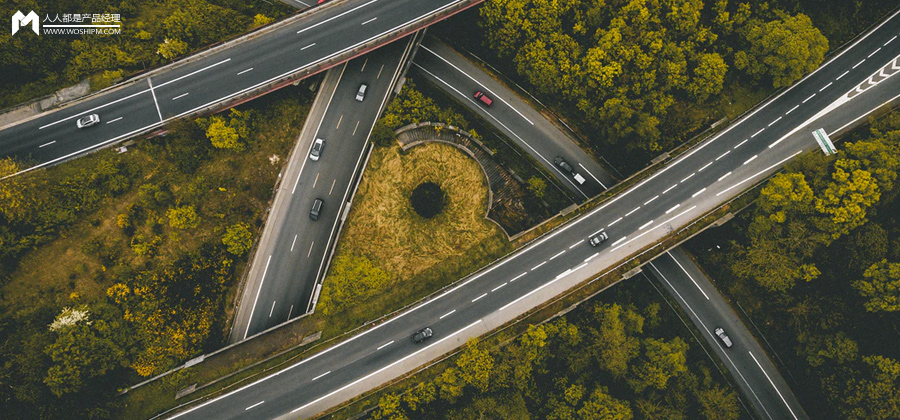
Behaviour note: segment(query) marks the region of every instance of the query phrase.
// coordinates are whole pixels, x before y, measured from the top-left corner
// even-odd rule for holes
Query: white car
[[[714,330],[716,335],[718,336],[725,345],[725,346],[729,348],[732,347],[733,343],[732,342],[726,333],[725,333],[723,328],[719,327]]]
[[[100,122],[99,114],[89,114],[78,119],[76,124],[79,129],[91,126],[96,124]]]
[[[608,240],[608,234],[605,232],[600,232],[590,237],[589,240],[590,245],[594,247],[598,246],[607,240]]]
[[[365,84],[361,84],[355,97],[357,101],[362,102],[364,99],[367,89],[367,85]]]
[[[309,155],[309,159],[313,161],[318,161],[321,156],[324,146],[324,140],[318,137],[314,142],[310,151]]]

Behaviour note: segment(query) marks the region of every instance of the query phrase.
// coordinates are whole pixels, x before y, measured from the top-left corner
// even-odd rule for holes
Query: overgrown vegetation
[[[723,420],[745,418],[736,394],[706,357],[699,345],[683,338],[685,327],[671,311],[662,306],[660,296],[642,280],[634,279],[616,286],[562,318],[537,326],[531,325],[525,334],[509,344],[489,349],[472,340],[456,358],[454,365],[439,373],[434,379],[416,384],[399,393],[387,394],[380,399],[378,408],[370,415],[371,419],[474,419],[483,418],[516,420],[539,419],[571,420],[616,419],[710,419]]]
[[[900,205],[897,175],[900,170],[900,112],[895,111],[845,140],[836,156],[826,157],[817,151],[803,156],[765,184],[754,207],[725,228],[713,230],[700,237],[697,252],[734,297],[746,307],[800,385],[793,388],[812,418],[891,419],[900,417],[900,327]],[[713,251],[712,243],[723,247]]]
[[[106,87],[122,76],[160,64],[208,45],[228,38],[291,13],[294,9],[277,2],[247,2],[235,0],[94,0],[88,3],[80,0],[58,0],[49,5],[30,0],[21,1],[1,0],[0,9],[8,12],[33,10],[42,17],[85,12],[120,14],[122,30],[120,35],[52,36],[39,36],[28,31],[0,38],[0,108],[9,107],[73,84],[91,76],[91,86],[94,90]]]
[[[244,150],[214,148],[202,127],[209,120],[182,121],[169,125],[167,135],[139,142],[123,155],[110,150],[0,182],[0,344],[0,383],[0,410],[5,418],[111,418],[117,410],[116,389],[166,370],[198,354],[221,345],[225,337],[224,324],[230,313],[227,296],[234,293],[237,276],[244,263],[281,167],[279,162],[289,151],[308,109],[309,89],[290,88],[271,95],[225,117],[211,117],[254,128],[238,138]],[[2,160],[3,174],[16,172],[16,162]]]

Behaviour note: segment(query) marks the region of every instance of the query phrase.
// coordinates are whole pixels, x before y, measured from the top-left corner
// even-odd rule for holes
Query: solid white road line
[[[189,95],[189,93],[186,93],[182,94],[172,98],[173,101]]]
[[[252,68],[252,67],[241,71],[236,74],[239,75],[252,71],[255,68]]]
[[[382,345],[378,347],[377,347],[376,351],[380,350],[389,345],[394,343],[396,341],[394,340],[391,341]]]
[[[676,263],[688,277],[697,288],[697,289],[701,291],[701,292],[707,300],[710,300],[709,296],[708,296],[691,275],[680,263],[670,252],[666,252]]]
[[[106,124],[110,124],[118,121],[123,119],[123,117],[120,117],[116,118],[106,122]]]
[[[800,150],[771,166],[735,184],[716,194],[716,196],[723,194],[736,187],[764,173],[782,164],[803,152]]]
[[[331,371],[328,371],[315,377],[310,381],[314,381],[323,377],[331,373]]]
[[[789,115],[791,113],[795,110],[799,108],[800,104],[796,105],[788,111],[784,114],[786,115]]]
[[[533,271],[546,264],[547,262],[548,261],[544,261],[537,265],[532,268],[531,271]]]
[[[660,196],[658,195],[657,195],[652,198],[644,203],[644,206],[648,205],[650,203],[655,200]]]
[[[754,155],[754,156],[750,158],[743,163],[743,165],[746,165],[754,160],[758,157],[758,155]]]
[[[254,312],[261,290],[267,271],[269,264],[271,261],[272,256],[270,255],[267,260],[266,266],[265,266],[264,270],[257,293],[252,306],[251,307],[251,312],[247,322],[247,327],[243,338],[246,339],[248,332],[249,334],[249,329],[252,322]]]
[[[801,102],[804,104],[817,95],[815,93],[813,94]]]
[[[729,172],[725,174],[720,177],[719,177],[717,181],[721,181],[725,178],[731,175],[732,173],[730,170]]]
[[[312,401],[291,411],[292,414],[345,390],[346,389],[366,380],[375,375],[392,368],[397,365],[418,354],[438,345],[443,342],[452,338],[457,335],[483,321],[479,320],[459,330],[436,342],[385,366],[346,385]]]
[[[693,194],[692,193],[692,198],[694,198],[699,195],[706,191],[706,189],[705,187],[700,190],[699,190]]]
[[[257,403],[245,408],[245,411],[249,410],[258,406],[264,403],[266,401],[261,401]]]
[[[300,50],[302,51],[312,47],[316,45],[316,43],[311,43],[313,44],[310,44],[301,48]]]
[[[733,148],[734,149],[736,149],[744,144],[748,141],[749,141],[749,138],[742,141]]]
[[[498,290],[508,284],[507,282],[504,283],[492,289],[491,292],[494,292]]]
[[[562,251],[561,251],[550,258],[549,259],[548,261],[550,261],[562,255],[567,251],[564,250]]]
[[[676,204],[671,208],[666,211],[665,214],[668,214],[675,210],[679,207],[680,207],[680,204]]]
[[[374,21],[377,20],[377,17],[375,17],[361,23],[363,24],[360,25],[365,25]]]
[[[607,225],[607,228],[611,227],[620,221],[623,220],[623,217],[619,217],[619,218],[615,220]]]
[[[798,420],[797,416],[790,407],[778,388],[775,385],[767,373],[762,367],[752,352],[748,352],[751,356],[757,365],[764,374],[769,382],[776,391],[783,402],[788,409],[795,420]]]
[[[486,296],[487,296],[488,293],[485,293],[471,300],[472,304],[473,303],[481,299]]]
[[[628,217],[629,216],[640,209],[641,207],[639,206],[635,208],[627,213],[626,213],[624,217]]]
[[[727,155],[732,151],[730,150],[728,150],[722,154],[715,159],[715,161],[717,161],[721,159]]]
[[[605,189],[607,189],[607,187],[592,173],[585,167],[580,163],[579,164],[579,165],[584,171],[588,173],[591,178],[592,178],[597,182]]]
[[[456,309],[455,309],[439,317],[439,319],[442,319],[456,312]]]
[[[832,82],[830,82],[824,86],[818,90],[821,92],[828,88],[829,87],[834,83]]]
[[[39,148],[43,148],[43,147],[51,145],[55,143],[56,143],[56,141],[53,141],[49,142],[39,146]]]

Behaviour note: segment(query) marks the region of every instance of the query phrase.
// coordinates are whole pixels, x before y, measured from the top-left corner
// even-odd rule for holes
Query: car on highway
[[[493,101],[486,95],[482,92],[480,91],[476,91],[474,95],[474,98],[478,100],[484,104],[485,105],[489,107],[491,106]]]
[[[356,100],[360,102],[364,100],[367,89],[367,84],[363,83],[364,84],[361,84],[357,92],[356,96]]]
[[[608,234],[605,232],[600,232],[596,234],[589,237],[589,241],[590,245],[595,247],[598,246],[607,240],[608,240]]]
[[[412,341],[417,344],[421,343],[425,341],[433,336],[433,330],[429,327],[425,327],[412,335]]]
[[[731,340],[727,334],[725,333],[723,328],[720,327],[715,329],[715,333],[721,340],[725,345],[728,348],[732,347],[733,344]]]
[[[570,173],[574,172],[573,168],[561,157],[557,156],[554,160],[554,164],[568,173]]]
[[[310,211],[310,217],[313,221],[317,221],[320,216],[324,202],[321,198],[316,198],[314,202]]]
[[[321,156],[324,146],[324,140],[318,137],[314,142],[310,150],[309,155],[309,159],[313,161],[318,161]]]
[[[76,124],[79,129],[88,127],[96,124],[100,122],[99,114],[89,114],[78,119]]]

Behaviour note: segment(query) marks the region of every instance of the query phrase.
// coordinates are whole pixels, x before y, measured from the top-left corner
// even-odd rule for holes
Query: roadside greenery
[[[0,181],[0,384],[0,411],[6,419],[114,418],[121,400],[114,397],[117,389],[164,371],[222,344],[230,308],[225,297],[232,293],[271,196],[274,182],[306,115],[310,94],[306,88],[287,88],[252,104],[258,112],[234,111],[230,115],[243,114],[257,128],[243,140],[244,150],[216,149],[203,133],[202,120],[177,122],[168,126],[166,135],[137,142],[124,155],[108,149],[61,165]],[[15,172],[20,165],[9,159],[0,160],[1,175]]]
[[[120,14],[122,23],[121,35],[87,36],[38,36],[28,31],[0,38],[0,109],[6,108],[76,83],[87,77],[91,77],[91,89],[96,90],[109,86],[121,77],[168,61],[213,43],[227,39],[257,26],[286,16],[295,9],[278,2],[247,2],[235,0],[159,0],[145,1],[123,0],[97,0],[87,3],[77,0],[58,0],[49,5],[31,0],[18,1],[0,0],[0,9],[7,11],[33,10],[41,16],[69,13],[99,13]]]
[[[900,417],[900,329],[900,205],[897,177],[900,167],[900,111],[895,111],[845,139],[836,155],[827,158],[817,150],[788,165],[785,171],[769,180],[762,189],[754,207],[726,226],[703,234],[693,246],[723,285],[749,312],[786,366],[782,367],[803,386],[792,387],[812,418],[889,419]]]
[[[472,339],[451,365],[431,379],[411,386],[401,392],[387,394],[380,399],[379,407],[368,417],[374,419],[442,419],[455,420],[484,418],[518,420],[534,419],[573,420],[616,419],[710,419],[723,420],[745,418],[736,394],[709,361],[698,345],[682,337],[686,331],[673,312],[663,308],[658,294],[643,280],[637,278],[618,285],[563,317],[542,325],[531,325],[524,334],[510,343],[489,349]]]

